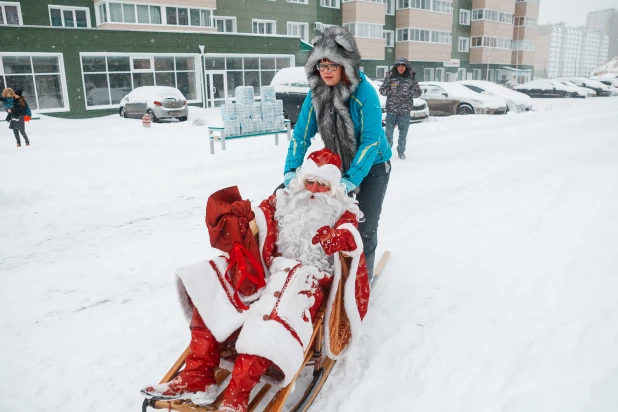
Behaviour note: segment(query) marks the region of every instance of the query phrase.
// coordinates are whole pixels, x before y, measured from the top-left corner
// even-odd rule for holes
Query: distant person
[[[18,89],[14,91],[14,102],[12,108],[7,109],[11,116],[10,128],[13,129],[14,135],[17,142],[17,147],[21,147],[20,134],[22,135],[27,146],[31,145],[30,144],[27,134],[25,132],[25,122],[30,120],[31,114],[31,110],[22,95],[24,90]]]
[[[405,160],[405,153],[407,140],[407,136],[410,120],[410,113],[413,107],[413,99],[419,97],[422,93],[418,83],[415,78],[416,74],[412,69],[409,61],[404,58],[400,58],[395,63],[391,70],[387,73],[383,83],[379,90],[381,94],[387,97],[386,108],[386,136],[391,148],[393,145],[393,136],[395,125],[399,130],[399,135],[397,149],[399,159]]]

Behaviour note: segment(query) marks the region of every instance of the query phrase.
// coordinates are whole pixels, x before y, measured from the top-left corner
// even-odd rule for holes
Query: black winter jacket
[[[399,59],[387,74],[384,81],[379,90],[381,94],[387,97],[386,108],[387,113],[398,115],[409,114],[413,107],[413,99],[420,96],[422,92],[418,83],[415,78],[416,74],[412,69],[409,61],[405,59]],[[405,63],[406,69],[402,75],[398,73],[397,66]]]

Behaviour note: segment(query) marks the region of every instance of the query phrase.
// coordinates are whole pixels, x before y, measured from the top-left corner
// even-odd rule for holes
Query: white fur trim
[[[320,167],[311,159],[307,159],[300,169],[302,176],[316,176],[324,179],[331,183],[331,187],[340,184],[341,176],[341,171],[337,166],[329,164],[324,165]]]
[[[338,253],[335,256],[333,281],[328,298],[324,323],[324,337],[325,343],[324,345],[327,356],[332,359],[338,359],[344,356],[350,346],[360,338],[362,328],[360,314],[356,302],[355,289],[357,272],[360,261],[360,254],[352,257],[348,278],[346,282],[343,286],[343,295],[344,307],[350,323],[352,338],[348,346],[337,356],[330,351],[330,332],[328,327],[332,311],[333,304],[335,299],[342,274],[341,263]]]
[[[359,232],[356,227],[350,223],[344,223],[336,228],[341,229],[347,230],[352,233],[357,247],[353,250],[349,251],[341,251],[349,256],[356,257],[360,257],[363,251],[363,245],[362,238]]]
[[[222,342],[243,325],[247,315],[245,311],[239,313],[236,308],[230,301],[226,292],[222,286],[216,273],[208,261],[205,261],[176,270],[177,286],[181,301],[185,300],[183,308],[187,317],[187,308],[191,308],[186,301],[186,296],[190,297],[193,304],[197,309],[203,320],[218,342]],[[217,257],[212,260],[219,269],[221,274],[225,273],[227,263],[224,257]]]
[[[263,250],[267,233],[268,233],[268,224],[265,217],[264,213],[261,208],[257,207],[252,207],[255,217],[256,224],[258,228],[259,248],[260,257],[259,258],[262,263],[266,279],[268,279],[270,275],[270,271],[263,260]]]

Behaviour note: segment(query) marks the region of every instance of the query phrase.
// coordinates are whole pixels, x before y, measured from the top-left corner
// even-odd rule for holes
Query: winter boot
[[[260,378],[272,364],[270,360],[255,355],[241,354],[235,362],[232,374],[232,378],[225,391],[224,398],[218,410],[221,412],[246,412],[248,407],[251,390],[259,383]]]
[[[399,153],[398,156],[400,160],[404,160],[406,159],[406,155],[403,153]]]
[[[210,405],[217,397],[217,386],[214,376],[214,369],[219,366],[220,356],[219,344],[204,323],[196,309],[194,307],[191,325],[191,334],[190,351],[185,361],[185,367],[176,378],[167,383],[145,387],[140,391],[146,398],[159,400],[182,399],[190,400],[197,405]]]
[[[20,145],[18,142],[17,147],[21,147],[21,143]]]

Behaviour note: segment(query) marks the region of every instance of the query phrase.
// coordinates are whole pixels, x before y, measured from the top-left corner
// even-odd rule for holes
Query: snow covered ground
[[[312,410],[321,411],[531,412],[616,411],[618,395],[618,97],[580,100],[535,100],[536,112],[517,115],[436,118],[410,127],[406,162],[395,159],[381,223],[379,253],[388,248],[393,256],[373,293],[362,340],[334,370]],[[192,108],[190,121],[182,124],[155,124],[148,130],[139,121],[113,116],[88,120],[64,120],[44,117],[27,125],[33,146],[16,148],[11,132],[0,125],[0,411],[138,411],[141,405],[140,386],[158,381],[188,344],[188,328],[177,305],[172,276],[176,268],[214,256],[203,220],[207,196],[217,189],[237,184],[245,197],[259,202],[281,182],[286,143],[275,146],[273,136],[228,141],[228,151],[209,154],[205,127],[192,126],[191,120],[203,111]]]

